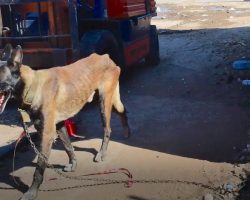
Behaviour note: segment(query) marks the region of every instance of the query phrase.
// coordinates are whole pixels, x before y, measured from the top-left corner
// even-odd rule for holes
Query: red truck
[[[108,53],[115,62],[123,69],[125,69],[143,59],[149,64],[156,65],[159,63],[159,47],[157,31],[155,26],[151,25],[151,18],[156,15],[156,4],[154,0],[0,0],[0,49],[7,43],[10,43],[14,46],[19,44],[23,47],[25,55],[24,59],[24,63],[35,68],[46,68],[68,64],[80,58],[85,57],[94,52],[101,54]]]

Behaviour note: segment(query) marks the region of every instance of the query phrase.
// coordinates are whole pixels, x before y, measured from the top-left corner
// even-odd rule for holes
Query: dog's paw
[[[32,191],[28,191],[25,193],[24,194],[20,200],[34,200],[37,196],[37,191],[36,193],[33,189]]]
[[[69,164],[64,167],[63,171],[68,172],[74,172],[76,170],[77,164],[76,160],[73,160],[72,163]]]
[[[102,152],[98,152],[97,155],[96,155],[94,160],[96,161],[94,162],[100,162],[105,160],[106,154],[105,154]]]

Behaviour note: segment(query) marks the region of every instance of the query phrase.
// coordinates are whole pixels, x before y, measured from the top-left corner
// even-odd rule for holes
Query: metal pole
[[[41,36],[42,35],[41,30],[41,22],[42,24],[41,15],[41,7],[40,2],[37,3],[38,7],[38,23],[39,35]]]

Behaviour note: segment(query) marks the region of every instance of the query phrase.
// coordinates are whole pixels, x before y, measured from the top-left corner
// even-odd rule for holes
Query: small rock
[[[234,190],[234,185],[230,183],[228,183],[224,185],[224,189],[228,192],[233,192]]]
[[[212,194],[208,193],[204,196],[204,200],[213,200],[214,199]]]
[[[239,193],[237,192],[235,192],[234,195],[235,196],[237,197],[238,195],[239,197]]]
[[[243,174],[241,174],[239,175],[241,179],[246,180],[247,176],[244,172]]]
[[[221,189],[220,192],[223,196],[225,194],[225,190],[223,189]]]
[[[235,196],[231,193],[230,193],[227,195],[229,199],[233,199],[234,197]]]

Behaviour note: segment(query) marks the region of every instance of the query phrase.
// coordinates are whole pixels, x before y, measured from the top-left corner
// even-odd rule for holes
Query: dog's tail
[[[113,96],[113,105],[117,112],[122,113],[125,111],[124,105],[122,103],[120,97],[120,95],[119,82],[118,82],[115,90]]]
[[[121,120],[122,125],[124,129],[124,135],[127,139],[130,135],[130,128],[129,128],[127,116],[127,112],[122,102],[121,103],[119,88],[119,82],[118,82],[115,90],[113,96],[113,106],[119,115]]]

